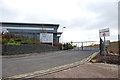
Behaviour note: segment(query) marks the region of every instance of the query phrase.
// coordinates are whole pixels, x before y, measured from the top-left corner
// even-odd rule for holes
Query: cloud
[[[66,34],[66,41],[68,41],[71,39],[71,35],[73,36],[72,40],[76,40],[74,41],[80,40],[84,40],[88,38],[89,34],[95,35],[90,37],[92,37],[96,38],[97,41],[99,39],[98,34],[99,29],[102,29],[108,27],[110,28],[111,33],[115,33],[116,37],[117,35],[118,34],[114,32],[118,32],[118,8],[117,4],[118,0],[78,0],[1,0],[2,12],[2,21],[15,22],[22,22],[47,23],[61,24],[60,25],[59,31],[62,31],[62,27],[66,26],[65,36]],[[78,36],[82,36],[83,39],[76,37]],[[84,35],[82,34],[84,31]],[[74,36],[75,35],[77,36]]]

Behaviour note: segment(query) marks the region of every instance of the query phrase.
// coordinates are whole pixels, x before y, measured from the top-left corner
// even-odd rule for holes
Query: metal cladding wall
[[[55,46],[48,45],[42,44],[39,45],[35,44],[26,44],[22,45],[2,45],[2,55],[10,55],[19,54],[32,53],[37,53],[51,51],[55,51],[60,50],[60,48]]]
[[[57,36],[58,33],[57,30],[59,26],[59,24],[44,24],[30,23],[16,23],[6,22],[2,22],[2,28],[7,30],[7,33],[13,34],[17,36],[23,36],[28,38],[32,38],[37,40],[41,42],[42,42],[41,40],[40,37],[42,33],[47,33],[49,36],[49,34],[53,34],[53,37],[52,44],[54,42],[58,42],[59,44],[59,41],[57,40],[59,40]],[[47,39],[46,38],[46,37],[41,37],[44,39],[48,40],[49,41],[45,42],[46,41],[42,41],[45,43],[48,43],[48,42],[50,43],[49,40],[49,39]]]

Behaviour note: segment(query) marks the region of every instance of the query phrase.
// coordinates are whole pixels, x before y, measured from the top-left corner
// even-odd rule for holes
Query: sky
[[[100,29],[109,28],[110,30],[110,36],[105,38],[113,41],[117,41],[118,39],[118,1],[120,0],[0,0],[0,8],[1,12],[0,21],[7,22],[15,22],[34,23],[39,23],[56,24],[60,24],[58,31],[61,32],[63,31],[63,33],[61,37],[61,41],[65,42],[69,42],[71,41],[75,42],[82,41],[99,41],[99,31]],[[65,28],[63,30],[63,27],[67,27]]]

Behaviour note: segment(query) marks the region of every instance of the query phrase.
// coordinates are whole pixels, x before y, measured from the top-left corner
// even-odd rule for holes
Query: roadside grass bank
[[[100,54],[99,54],[94,57],[90,62],[97,63],[104,63],[111,64],[120,65],[120,61],[119,50],[119,42],[117,41],[115,42],[111,42],[110,45],[107,45],[107,50],[108,54],[106,56],[102,55],[104,54],[103,52],[101,56]],[[93,61],[92,62],[92,60],[93,60]],[[94,60],[95,60],[95,61],[94,62]]]
[[[92,62],[92,63],[106,63],[106,64],[115,64],[115,65],[120,65],[120,57],[118,55],[110,54],[106,56],[100,55],[100,54],[96,55],[90,62]],[[95,60],[95,61],[94,60]],[[94,61],[94,62],[93,62]]]

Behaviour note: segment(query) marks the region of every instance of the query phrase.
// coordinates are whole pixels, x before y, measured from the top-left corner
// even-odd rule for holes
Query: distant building
[[[59,26],[59,24],[44,24],[30,23],[20,23],[6,22],[2,22],[2,32],[13,34],[17,36],[23,36],[29,38],[33,38],[40,41],[40,42],[47,43],[59,42],[60,34],[61,36],[62,32],[57,32],[57,30]]]

